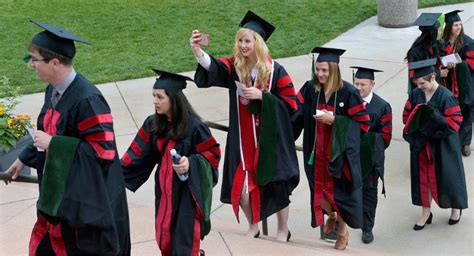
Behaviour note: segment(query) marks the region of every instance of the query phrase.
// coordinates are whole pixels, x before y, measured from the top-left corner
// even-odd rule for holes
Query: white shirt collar
[[[372,91],[366,96],[368,97],[363,98],[363,100],[365,103],[370,104],[371,101],[373,97],[373,91]]]

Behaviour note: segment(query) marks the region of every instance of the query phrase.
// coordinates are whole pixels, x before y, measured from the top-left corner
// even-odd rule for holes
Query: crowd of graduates
[[[15,179],[25,164],[37,169],[40,193],[37,205],[37,220],[33,228],[29,246],[29,255],[127,255],[131,253],[129,219],[125,187],[134,192],[148,180],[154,169],[155,193],[155,227],[156,241],[162,255],[204,255],[199,242],[210,232],[212,191],[217,182],[221,147],[183,94],[188,81],[193,81],[200,88],[218,86],[229,90],[229,124],[222,173],[221,202],[231,204],[237,221],[241,208],[248,223],[247,237],[254,238],[260,237],[259,222],[273,214],[277,216],[277,241],[288,242],[292,238],[288,223],[291,193],[300,182],[300,173],[294,141],[303,134],[303,166],[310,190],[311,227],[324,226],[324,235],[329,237],[335,234],[335,249],[344,250],[348,244],[349,236],[348,227],[362,230],[362,242],[372,243],[380,178],[384,194],[384,152],[392,140],[392,112],[390,104],[374,92],[376,73],[383,71],[357,65],[352,83],[342,79],[339,63],[345,50],[323,47],[313,48],[312,76],[296,93],[291,79],[284,67],[270,57],[266,43],[275,29],[274,25],[249,10],[239,25],[231,58],[217,58],[202,50],[201,46],[207,44],[208,35],[192,30],[189,44],[198,64],[194,79],[184,76],[156,69],[157,78],[152,89],[154,109],[146,119],[120,160],[117,152],[111,112],[105,99],[95,86],[73,68],[72,61],[76,52],[74,42],[89,43],[80,37],[62,28],[36,21],[31,21],[45,30],[33,36],[28,48],[29,54],[28,62],[41,80],[48,83],[33,144],[24,150],[8,170]],[[410,145],[411,194],[412,203],[421,207],[422,213],[412,229],[419,231],[432,222],[431,206],[433,199],[439,207],[451,209],[450,226],[458,223],[468,203],[462,156],[469,156],[472,132],[471,110],[474,103],[474,42],[464,32],[458,10],[445,14],[423,13],[415,23],[422,32],[407,53],[409,69],[408,95],[403,114],[403,137]],[[448,62],[443,61],[451,54],[458,54]]]

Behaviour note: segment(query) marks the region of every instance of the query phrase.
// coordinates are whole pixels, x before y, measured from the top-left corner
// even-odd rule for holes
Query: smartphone
[[[203,33],[201,33],[201,42],[200,40],[199,45],[204,46],[208,46],[209,44],[209,34]]]

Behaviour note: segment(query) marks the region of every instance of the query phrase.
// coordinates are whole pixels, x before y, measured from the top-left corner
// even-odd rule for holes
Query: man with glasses
[[[130,243],[128,210],[121,169],[117,152],[110,108],[99,90],[89,81],[73,69],[72,62],[76,52],[74,41],[89,44],[88,42],[74,34],[61,28],[36,21],[31,21],[45,30],[34,36],[28,47],[29,52],[28,63],[36,72],[39,79],[48,83],[45,95],[45,101],[37,121],[38,130],[35,135],[34,144],[25,149],[7,171],[11,173],[15,180],[23,166],[27,165],[37,169],[40,186],[40,194],[37,204],[37,220],[33,229],[29,245],[30,255],[70,255],[83,254],[106,255],[130,255]]]

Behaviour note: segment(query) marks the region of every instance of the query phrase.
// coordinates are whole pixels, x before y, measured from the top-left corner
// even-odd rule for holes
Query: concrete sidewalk
[[[407,70],[403,60],[410,45],[420,33],[417,27],[391,29],[378,26],[376,17],[372,17],[324,45],[346,49],[340,64],[344,79],[352,82],[352,72],[349,66],[360,65],[385,70],[376,76],[376,93],[391,103],[393,114],[393,140],[386,153],[386,177],[387,199],[380,195],[377,211],[377,222],[374,229],[375,241],[368,245],[361,243],[361,230],[350,230],[349,246],[342,252],[333,249],[333,244],[319,239],[319,229],[310,228],[309,190],[304,173],[301,167],[301,182],[292,195],[289,224],[293,239],[288,243],[275,242],[276,221],[273,217],[269,219],[269,236],[256,239],[245,239],[246,225],[242,215],[243,223],[237,225],[230,206],[219,203],[220,183],[214,189],[211,233],[201,244],[207,255],[474,255],[474,226],[473,213],[469,209],[463,212],[461,223],[452,227],[447,224],[451,211],[433,207],[433,223],[420,232],[413,232],[412,227],[421,213],[421,209],[412,205],[410,197],[409,150],[401,135],[403,127],[401,115],[406,98]],[[125,151],[145,118],[153,112],[151,90],[155,77],[109,83],[98,86],[111,106],[114,119],[116,137],[120,155]],[[35,205],[38,194],[37,186],[29,184],[15,184],[7,186],[0,185],[0,255],[28,255],[28,241],[35,218]],[[132,234],[132,255],[160,255],[154,239],[154,184],[152,178],[135,193],[128,193]],[[221,88],[199,89],[190,83],[184,92],[196,110],[204,119],[224,124],[228,123],[228,106],[227,91]],[[297,89],[310,77],[311,55],[303,55],[278,60],[290,74]],[[474,3],[442,6],[419,10],[419,12],[445,12],[457,9],[465,10],[460,15],[463,21],[465,33],[474,37]],[[23,96],[18,112],[29,113],[36,119],[44,98],[44,93]],[[474,155],[468,158],[463,157],[469,197],[473,199]],[[211,130],[224,150],[226,132]],[[297,153],[302,167],[302,153]],[[192,77],[194,72],[183,73]],[[207,50],[212,54],[212,48]]]

